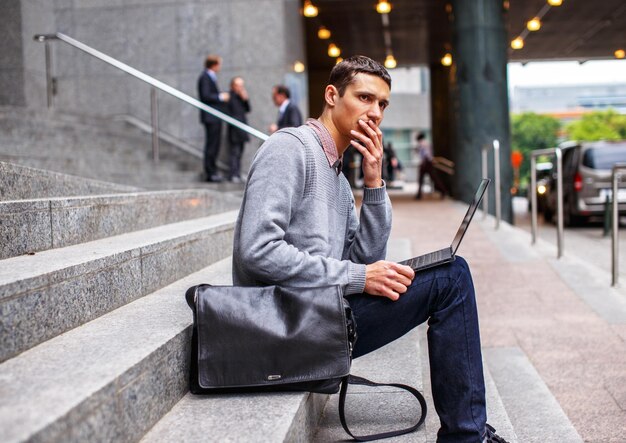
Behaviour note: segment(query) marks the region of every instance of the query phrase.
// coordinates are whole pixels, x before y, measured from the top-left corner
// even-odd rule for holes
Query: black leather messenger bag
[[[330,394],[340,392],[339,412],[342,425],[348,434],[358,441],[368,441],[412,432],[424,422],[426,414],[426,404],[421,394],[412,387],[399,384],[381,384],[350,375],[352,349],[356,341],[356,326],[350,306],[336,286],[321,288],[251,287],[216,286],[204,284],[190,287],[186,293],[186,300],[193,312],[193,328],[190,371],[190,391],[195,394],[209,394],[231,392],[288,391],[304,391]],[[354,436],[347,427],[344,412],[345,397],[348,383],[372,386],[392,386],[407,390],[417,398],[421,407],[421,416],[416,425],[406,429],[365,436]]]

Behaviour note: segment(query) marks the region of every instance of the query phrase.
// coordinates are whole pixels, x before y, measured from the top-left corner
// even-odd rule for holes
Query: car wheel
[[[578,226],[581,222],[581,217],[574,214],[573,203],[569,199],[564,206],[564,211],[563,218],[564,226],[571,227]]]

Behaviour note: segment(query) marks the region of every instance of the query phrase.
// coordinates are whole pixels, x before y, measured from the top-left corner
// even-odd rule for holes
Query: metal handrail
[[[562,257],[563,253],[563,189],[562,166],[562,153],[561,148],[551,148],[531,151],[531,164],[530,168],[531,176],[531,184],[530,188],[531,196],[531,243],[536,244],[537,221],[536,172],[536,158],[541,155],[555,155],[557,166],[557,258]]]
[[[618,207],[619,203],[618,188],[618,182],[621,177],[620,171],[626,171],[626,164],[622,163],[616,163],[612,169],[612,248],[612,286],[618,286],[619,244],[618,245],[619,228],[619,214]]]
[[[496,220],[495,229],[498,230],[501,218],[501,210],[500,177],[500,145],[499,140],[494,139],[491,146],[487,145],[484,145],[481,152],[482,156],[482,177],[488,177],[488,164],[487,154],[489,150],[493,149],[494,155],[494,167],[495,209]],[[483,219],[487,216],[489,206],[488,199],[488,195],[485,195],[483,199]]]
[[[52,92],[53,82],[51,74],[50,51],[49,52],[48,42],[54,40],[60,40],[112,66],[125,72],[157,89],[177,98],[234,126],[264,141],[270,136],[248,125],[243,123],[220,111],[211,107],[192,97],[134,68],[89,46],[62,33],[58,32],[53,34],[39,34],[34,36],[34,40],[46,43],[46,70],[48,105],[51,108],[53,104],[52,97]],[[154,114],[158,109],[155,102],[153,106],[152,118],[153,124],[157,119]],[[158,122],[155,128],[156,137],[158,137]],[[158,159],[158,147],[155,153],[155,158]]]

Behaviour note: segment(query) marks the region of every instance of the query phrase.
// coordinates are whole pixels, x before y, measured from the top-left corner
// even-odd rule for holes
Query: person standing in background
[[[420,132],[417,136],[417,149],[420,160],[418,183],[418,191],[415,199],[421,199],[422,195],[423,183],[425,175],[428,174],[430,177],[434,187],[440,191],[442,200],[448,192],[445,186],[435,170],[433,163],[433,153],[431,144],[427,141],[424,133]]]
[[[240,174],[240,164],[245,142],[249,141],[249,136],[247,132],[229,124],[228,128],[229,150],[230,181],[238,183],[242,182]],[[230,89],[230,99],[228,103],[228,114],[237,120],[247,124],[246,114],[251,111],[248,94],[245,88],[245,83],[242,77],[237,76],[231,80]]]
[[[296,127],[301,126],[303,122],[301,113],[295,103],[291,102],[290,97],[290,91],[288,87],[284,85],[275,85],[272,90],[272,98],[274,103],[279,109],[279,116],[276,124],[270,125],[270,133],[273,133],[280,129],[287,127]]]
[[[229,100],[229,93],[224,92],[220,93],[217,83],[217,74],[220,70],[222,61],[221,57],[214,55],[208,55],[205,61],[205,69],[200,76],[198,80],[198,92],[200,101],[209,106],[223,112],[226,110],[224,106]],[[206,176],[206,181],[211,182],[219,182],[223,179],[217,174],[216,161],[220,149],[222,122],[221,119],[201,110],[200,113],[200,121],[204,125],[205,129],[204,162],[204,169]]]

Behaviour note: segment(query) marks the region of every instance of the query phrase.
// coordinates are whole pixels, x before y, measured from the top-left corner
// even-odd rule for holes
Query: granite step
[[[232,196],[209,190],[180,190],[178,191],[144,192],[88,196],[44,198],[12,201],[0,201],[0,259],[78,244],[125,233],[190,219],[198,218],[239,208],[240,200]]]
[[[187,391],[192,315],[183,296],[187,288],[199,283],[230,284],[231,258],[226,258],[81,326],[47,341],[5,362],[0,365],[0,441],[8,443],[27,441],[72,442],[138,441]]]
[[[33,346],[100,316],[116,308],[148,294],[230,254],[237,210],[220,214],[161,226],[72,246],[7,259],[0,261],[0,362],[5,360]]]
[[[0,201],[29,199],[35,198],[65,197],[104,194],[109,194],[142,191],[137,187],[128,186],[55,172],[43,169],[31,168],[24,166],[0,161]]]
[[[318,394],[292,392],[288,393],[241,394],[206,396],[199,396],[188,393],[144,436],[141,443],[168,442],[187,442],[200,441],[211,442],[238,441],[271,442],[307,442],[314,441],[314,436],[325,405],[329,398],[338,397]],[[411,245],[409,240],[404,238],[389,239],[387,259],[392,260],[399,260],[409,257]],[[383,379],[382,374],[363,371],[363,375]],[[355,361],[353,368],[359,368],[361,359]],[[352,388],[350,392],[358,392],[358,388]],[[394,378],[409,381],[405,378]]]
[[[500,396],[518,436],[520,442],[529,443],[582,443],[582,439],[532,364],[522,350],[516,347],[509,348],[492,348],[484,350],[484,357],[498,389]]]

